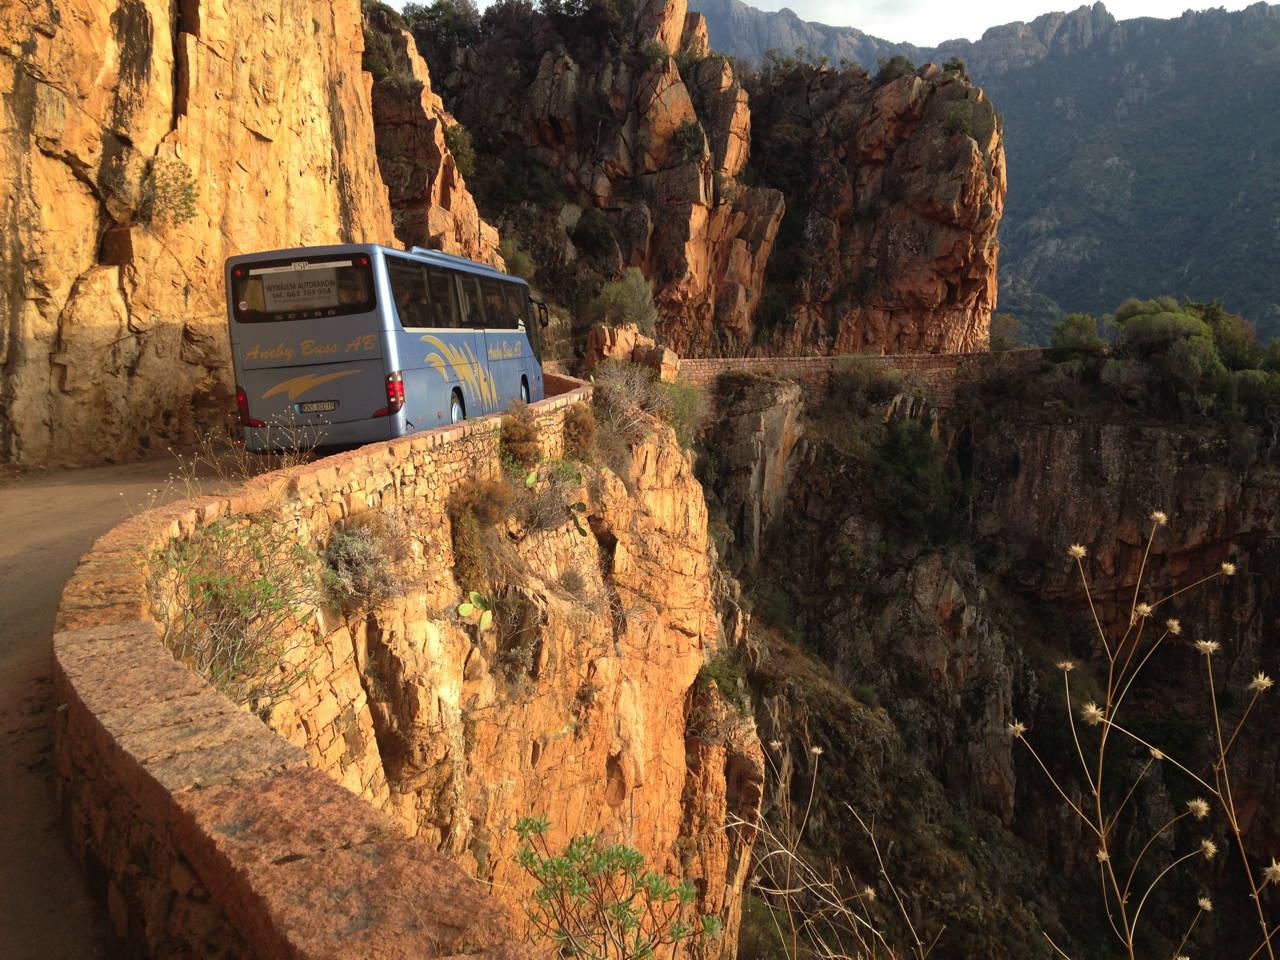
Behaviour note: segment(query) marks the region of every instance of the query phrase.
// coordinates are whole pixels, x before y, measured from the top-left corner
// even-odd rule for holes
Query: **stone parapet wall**
[[[139,515],[109,532],[95,544],[64,591],[55,630],[56,748],[60,795],[74,850],[96,892],[104,899],[126,955],[297,957],[532,957],[515,941],[507,911],[452,862],[425,843],[406,836],[401,820],[381,811],[387,788],[381,768],[360,747],[373,737],[359,722],[364,694],[356,674],[356,652],[345,628],[314,627],[320,636],[307,683],[295,699],[296,727],[277,717],[278,735],[171,656],[151,615],[147,562],[158,548],[225,518],[267,514],[293,526],[302,542],[321,542],[335,523],[372,507],[412,500],[416,509],[443,509],[450,493],[462,480],[500,471],[499,418],[493,417],[374,445],[250,480],[226,495],[201,497]],[[549,398],[532,405],[548,456],[562,450],[564,410],[590,397],[590,387],[567,377],[546,376]]]
[[[988,353],[857,355],[857,361],[910,374],[931,401],[941,409],[952,405],[958,387],[983,377],[996,361],[1013,369],[1022,369],[1040,362],[1042,351],[1034,348],[1012,351],[999,356]],[[796,380],[811,394],[825,392],[833,370],[854,358],[849,356],[773,357],[694,359],[680,359],[678,380],[694,384],[709,384],[723,374],[732,372],[773,376]]]

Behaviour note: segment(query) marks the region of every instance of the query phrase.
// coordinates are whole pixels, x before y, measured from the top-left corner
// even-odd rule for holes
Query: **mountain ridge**
[[[1045,342],[1050,325],[1068,311],[1106,312],[1127,297],[1168,293],[1221,301],[1250,318],[1262,336],[1280,335],[1280,280],[1255,267],[1280,256],[1280,189],[1276,189],[1280,136],[1265,120],[1280,114],[1280,6],[1260,2],[1241,10],[1188,11],[1176,18],[1117,20],[1102,3],[988,28],[977,41],[950,40],[932,48],[893,43],[856,30],[807,24],[790,12],[766,13],[736,0],[693,0],[692,7],[706,15],[712,47],[744,59],[761,59],[767,43],[791,56],[798,47],[811,58],[850,59],[873,71],[888,57],[903,55],[914,61],[960,59],[1003,116],[1007,136],[1010,194],[1002,229],[1001,309],[1019,316],[1032,339]]]

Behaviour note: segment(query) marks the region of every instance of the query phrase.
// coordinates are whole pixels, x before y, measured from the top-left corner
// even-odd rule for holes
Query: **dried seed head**
[[[1207,640],[1202,640],[1195,643],[1195,647],[1201,652],[1208,656],[1211,656],[1220,650],[1221,646],[1217,641]]]
[[[1213,904],[1211,899],[1207,896],[1203,896],[1198,899],[1197,903],[1200,910],[1206,912],[1211,912],[1213,909]]]
[[[1103,848],[1099,848],[1096,853],[1096,858],[1099,863],[1107,863],[1110,859],[1108,852]]]
[[[1064,672],[1070,672],[1074,670],[1076,665],[1074,661],[1070,660],[1064,660],[1057,663],[1057,668]]]
[[[866,885],[862,891],[862,897],[869,901],[875,901],[877,897],[875,889],[869,885]]]
[[[1157,762],[1165,760],[1165,754],[1158,747],[1151,747],[1149,751],[1152,759]]]
[[[1166,621],[1166,627],[1169,632],[1174,635],[1180,635],[1182,630],[1179,619],[1172,618]]]
[[[1260,671],[1252,680],[1249,685],[1249,690],[1258,693],[1264,692],[1269,689],[1274,685],[1274,681],[1266,674]]]
[[[1150,519],[1158,526],[1164,525],[1168,523],[1168,519],[1167,515],[1164,511],[1156,510],[1150,515]]]
[[[824,749],[821,746],[815,745],[810,747],[809,753],[816,757],[820,756],[824,753]]]
[[[1007,731],[1010,736],[1016,739],[1022,738],[1028,728],[1024,724],[1015,720],[1007,725]]]
[[[1221,563],[1221,571],[1224,576],[1234,576],[1236,572],[1236,567],[1234,563],[1226,562]]]
[[[1201,840],[1200,851],[1206,860],[1211,860],[1217,855],[1218,849],[1215,842],[1208,838]]]
[[[1271,862],[1263,871],[1264,882],[1274,885],[1280,885],[1280,863],[1274,857]]]
[[[1208,802],[1201,798],[1195,798],[1188,801],[1186,805],[1189,813],[1197,820],[1203,820],[1208,816],[1210,809]]]
[[[1147,617],[1151,616],[1153,609],[1149,603],[1141,602],[1134,607],[1134,612],[1137,617]]]
[[[1069,555],[1076,559],[1083,559],[1087,553],[1086,548],[1080,544],[1072,544],[1069,548]]]
[[[776,739],[772,740],[768,743],[769,748],[776,751],[782,749],[782,741]]]
[[[1084,722],[1091,726],[1099,725],[1105,718],[1105,711],[1094,702],[1090,701],[1084,705],[1081,711],[1081,715]]]

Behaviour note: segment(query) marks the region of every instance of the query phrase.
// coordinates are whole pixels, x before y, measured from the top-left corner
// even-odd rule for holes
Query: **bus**
[[[540,331],[547,323],[547,305],[531,297],[527,282],[481,263],[417,246],[406,252],[379,245],[348,244],[279,250],[231,257],[226,262],[229,324],[239,416],[247,448],[256,452],[311,446],[345,446],[385,440],[503,410],[516,400],[530,402],[543,398]]]

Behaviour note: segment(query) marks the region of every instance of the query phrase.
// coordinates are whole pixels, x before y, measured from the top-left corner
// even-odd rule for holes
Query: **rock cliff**
[[[779,192],[740,181],[748,159],[751,118],[743,86],[726,59],[707,55],[705,22],[678,0],[645,4],[633,20],[602,26],[579,19],[560,20],[513,7],[485,20],[479,41],[451,51],[451,68],[439,82],[449,105],[474,136],[487,161],[498,160],[482,193],[536,256],[539,282],[580,311],[601,283],[629,265],[641,268],[655,283],[655,298],[664,317],[663,341],[677,350],[713,352],[748,329],[762,288],[761,279],[784,208]]]
[[[310,679],[269,710],[268,725],[308,752],[314,765],[384,810],[518,908],[532,883],[515,861],[519,841],[512,826],[521,816],[546,816],[553,850],[588,832],[641,850],[651,868],[696,887],[698,913],[716,914],[726,927],[714,955],[733,956],[751,834],[728,826],[731,817],[753,824],[761,798],[763,763],[753,725],[699,676],[708,659],[741,639],[721,628],[702,490],[670,428],[657,424],[608,470],[568,460],[543,468],[530,500],[538,509],[512,512],[493,527],[477,528],[475,519],[440,502],[438,488],[447,481],[456,492],[495,465],[463,442],[442,450],[431,468],[419,465],[397,506],[372,494],[368,507],[403,511],[413,546],[400,572],[403,591],[388,599],[321,613],[283,670],[304,669]],[[327,507],[300,509],[304,535],[318,536],[344,509],[341,495]],[[493,629],[481,629],[456,613],[470,591],[480,591],[493,614]],[[366,500],[349,508],[358,524]]]
[[[832,70],[790,62],[744,78],[729,58],[707,52],[704,19],[675,0],[650,3],[629,20],[590,33],[588,20],[505,10],[482,19],[475,42],[436,55],[450,65],[439,87],[460,121],[473,130],[485,156],[508,157],[479,195],[533,251],[541,284],[581,311],[600,284],[628,266],[640,267],[654,283],[661,341],[685,356],[885,350],[969,350],[983,344],[995,297],[996,233],[1006,195],[1001,125],[989,100],[960,72],[928,67],[882,82],[855,68]],[[515,194],[505,185],[514,180],[542,186]]]
[[[287,0],[269,7],[127,0],[105,5],[74,1],[67,4],[7,4],[0,12],[0,94],[4,116],[0,133],[0,459],[34,465],[130,458],[184,439],[223,416],[231,390],[222,271],[225,256],[254,250],[346,241],[391,242],[396,238],[493,260],[496,237],[479,218],[441,137],[444,118],[417,57],[405,49],[406,68],[421,80],[421,95],[399,101],[377,89],[378,118],[371,107],[371,78],[361,70],[361,9],[356,0]],[[384,178],[392,184],[396,231]]]
[[[937,446],[893,447],[885,419],[911,411],[909,377],[864,407],[844,393],[837,409],[796,393],[795,383],[756,376],[723,376],[717,388],[718,409],[702,468],[711,501],[712,523],[752,610],[750,682],[761,739],[778,752],[773,766],[793,792],[807,797],[814,762],[808,747],[822,746],[813,842],[868,879],[876,861],[842,812],[842,801],[875,818],[882,844],[893,844],[899,883],[919,897],[913,909],[946,925],[940,956],[1039,957],[1037,927],[1087,943],[1093,900],[1076,887],[1094,868],[1090,844],[1027,754],[1015,752],[1005,724],[1022,719],[1049,754],[1072,749],[1061,733],[1061,682],[1055,662],[1074,657],[1083,675],[1096,668],[1089,609],[1066,551],[1072,542],[1086,545],[1095,600],[1105,621],[1126,615],[1155,508],[1171,516],[1146,561],[1152,599],[1234,562],[1236,576],[1176,599],[1168,609],[1191,639],[1218,639],[1222,696],[1236,696],[1259,670],[1275,675],[1279,654],[1270,627],[1280,601],[1267,575],[1276,557],[1274,502],[1280,474],[1259,447],[1212,423],[1143,423],[1106,402],[1068,418],[1012,384],[1024,379],[996,366],[986,386],[963,394],[936,424]],[[1131,718],[1199,769],[1208,763],[1206,693],[1197,653],[1186,643],[1163,654],[1158,669],[1134,690]],[[1280,844],[1273,808],[1280,761],[1264,720],[1242,734],[1237,762],[1249,783],[1243,805],[1248,849],[1265,864]],[[1156,773],[1133,796],[1136,834],[1150,828],[1188,789],[1175,773]],[[1212,942],[1245,946],[1245,924],[1221,902]],[[895,496],[906,472],[945,509],[916,527],[927,504]],[[1153,926],[1175,943],[1183,928],[1161,912]],[[1068,790],[1084,790],[1067,773]]]
[[[789,206],[766,280],[765,307],[757,318],[756,339],[767,353],[968,352],[984,346],[996,297],[999,224],[1007,191],[1002,126],[993,104],[959,71],[931,66],[873,79],[856,69],[833,71],[797,64],[765,72],[752,85],[753,163],[766,181],[784,183]]]
[[[441,97],[433,91],[431,77],[411,35],[382,6],[365,7],[367,38],[382,55],[372,88],[372,104],[378,163],[383,181],[387,186],[396,238],[407,247],[420,246],[441,250],[503,267],[497,230],[481,218],[445,134],[457,122],[444,108]]]

